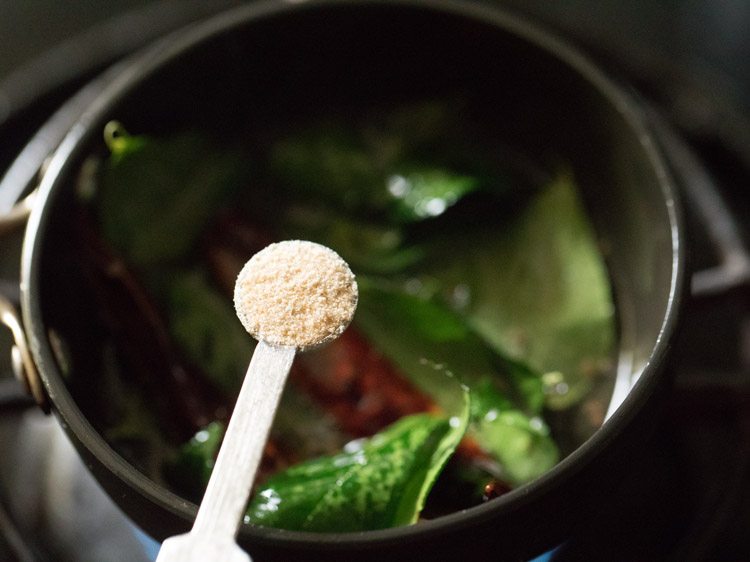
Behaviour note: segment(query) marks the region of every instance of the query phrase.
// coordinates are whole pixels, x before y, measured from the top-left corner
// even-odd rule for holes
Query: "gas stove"
[[[506,1],[501,4],[542,22],[581,47],[618,80],[629,85],[651,115],[654,128],[682,192],[691,234],[692,296],[684,312],[669,369],[671,383],[652,431],[644,436],[641,455],[612,497],[608,497],[564,543],[537,560],[750,560],[750,320],[750,67],[743,63],[750,46],[750,6],[741,1],[635,2],[572,0],[563,6],[541,1]],[[158,546],[135,527],[94,482],[55,421],[34,408],[11,375],[8,333],[0,334],[0,445],[0,560],[152,560]],[[221,1],[208,8],[197,2],[143,2],[130,3],[124,15],[111,12],[81,23],[76,33],[13,69],[0,68],[0,175],[0,214],[19,196],[7,186],[20,184],[15,174],[28,174],[30,168],[11,164],[23,150],[29,159],[42,158],[60,139],[37,133],[31,146],[27,142],[52,115],[58,120],[72,119],[98,85],[68,101],[78,88],[133,49],[181,25],[234,3]],[[21,233],[13,232],[4,241],[0,264],[3,293],[13,295]],[[53,77],[39,75],[55,66]]]

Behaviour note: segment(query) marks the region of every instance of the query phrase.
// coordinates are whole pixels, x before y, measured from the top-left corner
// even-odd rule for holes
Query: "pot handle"
[[[16,305],[8,296],[3,294],[2,288],[0,284],[0,323],[8,328],[12,335],[14,343],[11,349],[11,363],[15,375],[28,393],[46,414],[50,411],[49,401],[47,397],[37,369],[32,357],[20,315]],[[0,236],[7,234],[26,224],[36,195],[36,189],[18,203],[5,215],[0,216]]]
[[[706,171],[703,165],[686,143],[667,123],[657,110],[649,108],[650,122],[662,148],[668,156],[672,169],[681,180],[681,187],[687,201],[696,212],[696,218],[703,229],[718,259],[717,265],[693,271],[691,277],[691,295],[693,299],[709,298],[721,295],[738,288],[750,286],[750,251],[745,242],[738,226],[740,219],[736,217],[727,203],[714,186],[714,181]]]
[[[0,216],[0,236],[9,233],[22,226],[25,225],[30,213],[37,195],[37,189],[34,189],[25,197],[19,201],[6,213]]]

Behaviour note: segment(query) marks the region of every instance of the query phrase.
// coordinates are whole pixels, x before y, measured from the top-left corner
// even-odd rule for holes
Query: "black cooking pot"
[[[575,172],[608,262],[619,315],[619,363],[611,416],[598,431],[544,476],[484,505],[408,527],[352,534],[313,534],[244,526],[239,538],[256,560],[365,560],[400,559],[418,552],[425,559],[448,560],[470,553],[478,559],[502,559],[532,555],[562,539],[589,508],[605,498],[634,450],[663,377],[663,368],[677,320],[685,276],[683,228],[673,186],[638,105],[577,52],[523,21],[485,5],[450,1],[306,1],[251,3],[177,33],[132,59],[88,106],[54,154],[41,183],[27,228],[22,259],[22,304],[25,333],[48,400],[88,466],[117,503],[148,532],[158,539],[188,529],[196,507],[149,479],[121,458],[94,428],[68,387],[49,328],[51,317],[75,319],[68,330],[91,331],[91,315],[56,297],[58,280],[76,278],[57,257],[67,251],[73,181],[87,155],[100,149],[102,128],[110,119],[118,118],[134,130],[166,132],[190,126],[229,132],[239,123],[265,125],[307,118],[334,108],[433,97],[456,92],[467,94],[471,115],[531,160],[564,159]],[[73,356],[70,363],[85,370],[86,358]]]

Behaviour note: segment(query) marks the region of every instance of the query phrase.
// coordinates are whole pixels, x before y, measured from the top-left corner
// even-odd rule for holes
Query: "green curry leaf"
[[[435,371],[446,372],[456,377],[469,388],[472,398],[472,422],[469,431],[483,449],[499,460],[507,480],[515,484],[524,483],[540,475],[556,463],[559,455],[546,425],[539,416],[544,399],[542,381],[540,375],[519,362],[507,360],[474,333],[462,317],[440,304],[387,287],[360,277],[360,301],[355,322],[377,348],[392,361],[409,380],[445,408],[455,407],[453,395],[435,383]]]
[[[420,248],[405,243],[403,230],[398,226],[353,219],[329,209],[324,209],[318,206],[297,204],[286,209],[283,229],[284,237],[290,239],[298,238],[316,241],[334,249],[357,271],[381,274],[389,274],[400,271],[417,263],[425,256]]]
[[[320,126],[295,137],[279,140],[271,150],[270,167],[272,176],[294,200],[305,202],[324,203],[342,213],[369,219],[377,218],[398,224],[414,222],[439,216],[465,196],[481,187],[482,183],[475,177],[450,168],[424,164],[410,156],[417,147],[394,143],[394,150],[383,150],[383,143],[373,143],[365,136],[359,136],[336,127]]]
[[[485,379],[472,387],[472,418],[471,433],[480,445],[499,461],[505,480],[516,485],[530,481],[551,469],[558,460],[559,454],[557,447],[551,437],[549,429],[540,416],[530,416],[510,404],[507,398],[500,393],[490,379]]]
[[[178,449],[172,462],[167,465],[166,470],[170,481],[197,500],[204,490],[214,466],[217,453],[224,435],[225,427],[223,423],[216,421],[209,424],[196,433],[192,438]]]
[[[442,214],[466,195],[478,189],[480,185],[479,180],[474,177],[455,173],[447,169],[430,166],[422,166],[410,165],[402,168],[396,167],[395,172],[387,177],[384,183],[387,190],[392,199],[392,208],[391,213],[396,220],[402,222],[409,222],[436,217]]]
[[[230,302],[214,289],[210,285],[200,271],[179,271],[169,277],[166,287],[167,318],[171,335],[183,353],[194,363],[199,366],[210,380],[228,396],[233,396],[238,392],[254,347],[253,342],[240,323]]]
[[[588,389],[591,377],[608,367],[615,340],[614,306],[605,264],[572,179],[568,174],[562,175],[538,193],[522,211],[507,224],[490,232],[470,231],[452,238],[450,245],[441,244],[436,251],[440,264],[431,274],[449,291],[456,286],[463,286],[470,297],[463,311],[473,329],[496,348],[542,372],[559,372],[564,374],[567,393],[547,396],[547,406],[562,408],[578,401]]]
[[[277,141],[271,149],[269,166],[273,178],[294,200],[322,202],[344,212],[354,213],[366,211],[370,213],[384,210],[388,195],[382,184],[382,174],[359,137],[344,127],[337,127],[323,124],[301,134]]]
[[[112,154],[102,170],[100,185],[99,217],[105,238],[134,265],[140,267],[160,262],[182,260],[194,246],[198,237],[215,213],[217,208],[241,182],[245,175],[244,160],[236,150],[222,149],[213,145],[209,139],[196,133],[185,133],[164,139],[129,135],[121,129],[108,141]]]
[[[259,525],[296,530],[350,532],[384,528],[416,522],[433,483],[464,434],[468,421],[468,397],[463,393],[464,408],[460,414],[450,418],[438,417],[428,414],[416,414],[403,418],[371,438],[353,442],[343,453],[302,463],[272,477],[256,494],[251,502],[248,513],[252,522]]]
[[[543,403],[543,385],[539,374],[517,361],[508,360],[475,334],[464,318],[441,303],[410,294],[391,284],[359,275],[360,300],[354,322],[383,353],[390,358],[413,383],[429,394],[443,407],[456,407],[445,403],[439,385],[435,385],[434,369],[453,372],[462,382],[470,387],[490,376],[500,392],[512,396],[520,408],[534,414],[539,413]]]

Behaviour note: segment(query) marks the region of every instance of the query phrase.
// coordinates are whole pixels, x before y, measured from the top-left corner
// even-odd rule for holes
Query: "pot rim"
[[[392,543],[413,535],[428,536],[486,521],[499,511],[512,511],[516,505],[543,495],[581,471],[625,428],[634,415],[646,402],[656,386],[677,326],[679,309],[686,295],[686,243],[682,210],[675,185],[643,111],[638,104],[579,51],[536,25],[494,6],[468,3],[460,0],[358,0],[356,4],[416,8],[472,19],[514,35],[547,52],[579,74],[593,88],[601,92],[627,122],[636,135],[658,179],[669,220],[672,250],[671,282],[665,314],[652,350],[639,378],[617,410],[594,434],[545,474],[488,503],[415,525],[353,533],[316,533],[284,530],[244,525],[240,534],[259,543],[294,543],[321,548],[331,548],[378,543]],[[134,492],[181,517],[187,523],[195,517],[196,506],[150,480],[112,449],[84,416],[70,394],[60,373],[47,337],[39,296],[40,257],[51,202],[93,133],[92,129],[113,105],[125,98],[139,83],[185,52],[217,34],[229,31],[248,22],[282,15],[290,11],[313,10],[318,7],[352,6],[352,0],[306,0],[302,2],[263,0],[232,9],[173,33],[127,59],[120,74],[105,87],[72,127],[53,155],[39,187],[38,199],[29,219],[23,245],[21,268],[21,305],[33,355],[50,399],[63,427],[73,432],[87,450]]]

